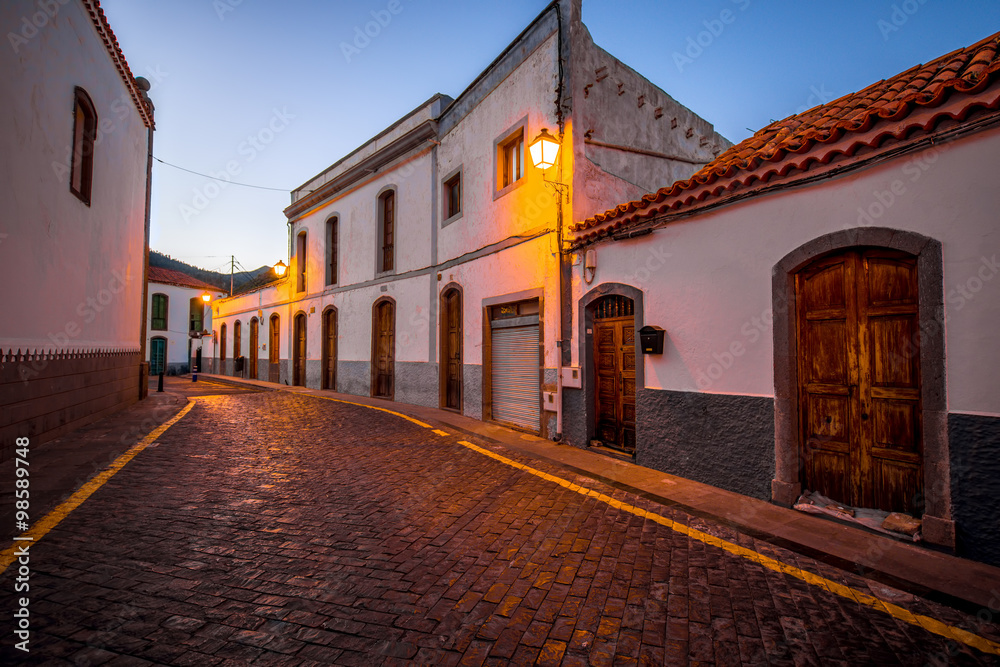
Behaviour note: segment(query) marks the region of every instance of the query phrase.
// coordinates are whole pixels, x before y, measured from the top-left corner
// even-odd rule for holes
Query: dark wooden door
[[[804,487],[849,505],[921,514],[922,466],[917,270],[915,258],[899,252],[874,249],[859,249],[818,260],[796,275],[799,398]]]
[[[280,320],[277,315],[273,315],[270,319],[269,363],[268,376],[269,381],[275,383],[280,383]]]
[[[335,310],[329,310],[324,314],[323,327],[323,380],[322,389],[336,390],[337,340],[337,314]]]
[[[250,323],[249,344],[248,355],[249,353],[249,377],[256,380],[258,375],[258,355],[259,347],[258,332],[259,326],[257,318],[253,318]]]
[[[373,381],[372,392],[373,396],[392,399],[394,395],[394,304],[387,301],[377,304],[374,319],[373,370]]]
[[[598,304],[595,314],[593,339],[594,343],[596,413],[596,437],[606,445],[630,452],[635,450],[635,361],[634,318],[631,313],[631,302],[623,297],[607,297],[605,302]],[[622,312],[630,313],[623,316]]]
[[[294,324],[294,343],[293,366],[293,385],[298,386],[305,386],[306,380],[306,315],[300,314],[295,317]]]
[[[462,340],[462,314],[461,293],[456,289],[451,289],[443,296],[442,329],[441,335],[442,345],[441,363],[442,367],[442,407],[457,410],[461,409],[463,383]]]

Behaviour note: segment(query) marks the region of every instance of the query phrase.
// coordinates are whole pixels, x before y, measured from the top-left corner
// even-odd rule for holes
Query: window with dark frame
[[[380,203],[382,227],[381,264],[380,270],[383,272],[393,271],[394,265],[395,191],[389,191],[380,196]]]
[[[461,173],[459,172],[449,179],[444,184],[444,195],[446,209],[445,214],[446,219],[453,217],[461,212]]]
[[[220,334],[219,339],[220,343],[219,350],[219,358],[220,362],[225,361],[226,357],[227,330],[227,326],[224,322],[220,328]]]
[[[297,237],[297,249],[296,253],[297,261],[297,292],[304,292],[306,288],[306,232],[300,232]]]
[[[339,232],[338,225],[339,221],[337,217],[332,217],[327,222],[327,240],[328,268],[327,285],[336,285],[338,282],[338,252],[339,254],[338,241]]]
[[[201,297],[193,297],[190,299],[189,312],[189,331],[200,332],[203,330],[203,316],[204,302]]]
[[[524,137],[523,128],[499,145],[498,165],[500,170],[500,176],[498,183],[500,189],[506,188],[522,178],[524,174]]]
[[[161,293],[157,293],[152,296],[151,318],[151,322],[150,326],[152,330],[163,331],[167,330],[168,321],[167,317],[168,307],[168,299],[167,295]]]
[[[91,197],[93,174],[94,146],[96,141],[97,125],[97,115],[93,104],[88,94],[81,88],[76,88],[74,98],[73,125],[73,148],[71,156],[70,183],[70,190],[78,198],[89,206],[91,202]]]

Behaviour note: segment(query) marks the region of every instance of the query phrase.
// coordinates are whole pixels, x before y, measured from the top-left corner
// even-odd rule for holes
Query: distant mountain
[[[170,269],[179,271],[217,287],[222,291],[228,292],[230,288],[230,274],[206,270],[186,263],[151,249],[149,260],[151,266]],[[264,265],[252,271],[232,273],[232,278],[234,294],[260,287],[274,279],[272,267]]]

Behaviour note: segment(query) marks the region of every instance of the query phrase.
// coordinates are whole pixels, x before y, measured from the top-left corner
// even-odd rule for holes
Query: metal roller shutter
[[[492,332],[492,411],[494,419],[537,431],[540,427],[539,341],[539,328],[536,324],[529,326],[494,328]]]

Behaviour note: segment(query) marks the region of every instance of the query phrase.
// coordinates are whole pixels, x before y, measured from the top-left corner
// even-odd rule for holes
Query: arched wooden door
[[[804,487],[853,506],[921,514],[920,497],[922,490],[922,424],[920,388],[917,266],[915,257],[894,250],[856,249],[817,260],[796,275],[796,288],[800,439]]]
[[[269,346],[269,355],[268,382],[280,383],[280,318],[278,314],[274,314],[270,317]]]
[[[333,307],[324,312],[323,319],[323,338],[322,361],[323,370],[322,389],[336,390],[337,343],[337,312]]]
[[[394,399],[394,361],[395,305],[391,299],[384,299],[377,302],[373,308],[372,380],[372,397]]]
[[[256,380],[258,376],[259,327],[259,323],[257,318],[253,317],[250,322],[248,354],[249,372],[249,377]]]
[[[441,326],[440,339],[441,343],[440,366],[440,407],[455,410],[462,410],[463,374],[463,352],[462,348],[463,336],[462,326],[463,320],[461,291],[456,288],[450,288],[442,294]]]
[[[305,386],[306,382],[306,367],[307,351],[306,328],[306,315],[303,313],[299,313],[294,320],[293,357],[293,386]]]
[[[627,297],[619,295],[608,295],[593,304],[593,332],[595,375],[595,435],[605,445],[634,454],[636,441],[635,422],[635,392],[636,388],[635,369],[635,331],[634,302]]]

